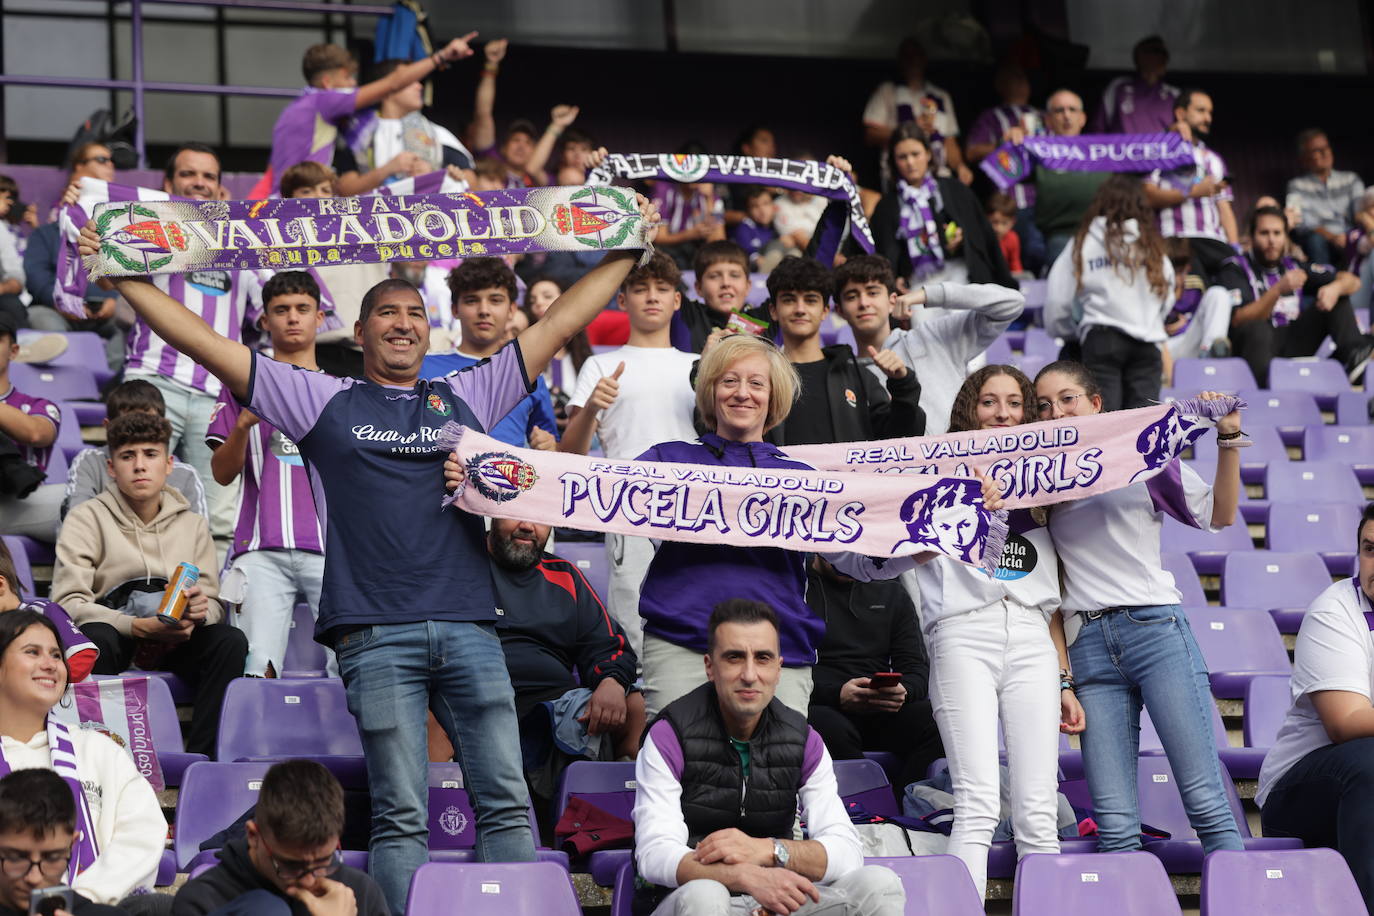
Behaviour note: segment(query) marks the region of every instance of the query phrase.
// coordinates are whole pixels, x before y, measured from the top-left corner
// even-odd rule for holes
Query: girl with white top
[[[955,816],[947,852],[964,860],[981,895],[985,894],[988,852],[1000,813],[998,733],[999,712],[1007,746],[1013,828],[1019,854],[1060,852],[1057,830],[1058,731],[1081,733],[1085,718],[1071,687],[1057,672],[1068,667],[1063,625],[1059,612],[1059,566],[1040,510],[1015,510],[1008,517],[1010,532],[996,576],[944,556],[915,567],[924,612],[922,622],[930,659],[930,697],[948,759],[953,788]],[[990,365],[970,375],[956,397],[949,421],[950,432],[1016,426],[1031,419],[1035,393],[1028,378],[1012,366]]]
[[[1214,532],[1233,523],[1239,498],[1239,458],[1233,446],[1241,440],[1239,411],[1233,411],[1216,422],[1220,447],[1215,478],[1211,486],[1177,460],[1149,479],[1110,492],[1053,505],[1047,525],[1062,568],[1062,607],[1077,695],[1088,720],[1082,740],[1083,759],[1102,851],[1137,849],[1141,846],[1137,783],[1140,710],[1146,707],[1163,744],[1188,816],[1206,851],[1243,848],[1227,798],[1211,725],[1214,711],[1207,669],[1180,602],[1181,594],[1160,560],[1160,533],[1165,512],[1186,524]],[[1043,368],[1034,385],[1041,419],[1095,415],[1103,410],[1102,396],[1092,374],[1082,364],[1060,360]],[[1204,401],[1224,397],[1214,392],[1203,392]]]

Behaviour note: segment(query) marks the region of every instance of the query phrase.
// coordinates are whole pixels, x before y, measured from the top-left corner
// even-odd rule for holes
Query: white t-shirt
[[[1374,700],[1374,639],[1364,613],[1374,611],[1374,604],[1359,587],[1358,579],[1353,577],[1333,584],[1313,601],[1303,619],[1296,642],[1291,688],[1294,701],[1279,732],[1274,746],[1265,758],[1260,772],[1256,803],[1262,807],[1270,790],[1291,767],[1309,753],[1332,743],[1312,703],[1311,694],[1321,691],[1345,691]]]
[[[613,351],[592,356],[583,365],[577,377],[577,386],[569,405],[584,408],[600,379],[613,374],[621,361],[627,366],[620,378],[620,393],[613,405],[600,414],[598,430],[606,457],[616,459],[634,459],[658,442],[689,441],[696,438],[693,420],[695,396],[690,380],[691,367],[699,356],[670,348],[648,348],[625,346]]]
[[[808,195],[804,202],[796,203],[785,194],[777,198],[775,205],[774,229],[782,236],[788,236],[798,232],[804,233],[808,238],[812,235],[828,203],[826,198],[813,195]]]
[[[1040,612],[1047,618],[1060,606],[1059,567],[1053,544],[1046,528],[1035,523],[1030,510],[1012,510],[1011,531],[1003,556],[1003,565],[996,576],[948,557],[939,557],[914,568],[921,598],[921,623],[928,638],[939,621],[986,608],[1004,601]]]
[[[409,150],[422,156],[434,170],[443,167],[443,147],[454,149],[470,162],[474,157],[452,132],[433,122],[418,116],[408,121],[404,118],[392,119],[378,118],[372,139],[372,167],[383,165],[400,153]]]
[[[911,89],[907,84],[883,83],[874,91],[865,108],[863,115],[863,122],[895,129],[904,120],[913,120],[922,111],[921,100],[929,97],[936,102],[937,110],[935,122],[937,131],[944,137],[958,137],[959,129],[952,98],[948,92],[927,81],[919,92]]]

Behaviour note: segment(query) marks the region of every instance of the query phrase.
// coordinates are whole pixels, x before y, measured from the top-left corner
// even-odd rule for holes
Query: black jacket
[[[996,235],[976,197],[966,186],[954,179],[936,178],[943,205],[936,218],[942,238],[946,224],[953,222],[963,230],[963,242],[960,250],[967,265],[970,283],[993,283],[1014,289],[1019,288],[1009,270]],[[891,261],[897,277],[910,277],[911,267],[906,242],[897,236],[900,219],[900,196],[894,192],[886,195],[879,201],[869,222],[875,243],[875,252]]]
[[[679,310],[674,314],[670,328],[670,340],[674,347],[685,352],[700,353],[712,331],[725,327],[730,316],[717,312],[701,302],[684,295]],[[769,326],[769,335],[771,340],[772,324],[766,305],[745,307],[741,310],[748,316]]]
[[[860,366],[852,348],[844,343],[823,348],[822,353],[828,365],[826,395],[829,399],[832,422],[832,442],[863,441],[924,435],[927,417],[920,406],[920,385],[914,371],[908,371],[904,378],[888,379],[886,391],[873,373]],[[766,440],[780,447],[790,444],[787,437],[788,422],[784,421],[765,435]],[[793,410],[806,410],[805,399],[815,394],[807,392]]]
[[[289,904],[292,916],[309,916],[309,912],[303,904],[284,894],[258,873],[249,857],[246,838],[229,841],[218,853],[220,864],[184,885],[177,894],[172,907],[172,916],[204,916],[245,894],[257,890],[268,890]],[[353,889],[359,916],[392,916],[380,888],[372,878],[363,871],[344,866],[331,878]]]
[[[812,705],[840,708],[840,688],[849,680],[887,670],[900,671],[909,701],[926,699],[928,695],[928,661],[913,603],[899,580],[869,582],[841,581],[813,569],[808,572],[807,602],[817,616],[825,621],[826,628],[817,663],[812,669],[813,685],[810,701]]]
[[[128,916],[127,911],[117,907],[93,902],[79,894],[74,894],[74,901],[72,909],[73,916]],[[0,916],[26,916],[30,910],[26,907],[21,910],[2,905],[0,905]]]

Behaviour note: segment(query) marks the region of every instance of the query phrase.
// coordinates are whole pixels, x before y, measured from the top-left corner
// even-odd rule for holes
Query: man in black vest
[[[831,760],[818,733],[809,728],[803,716],[773,699],[782,664],[775,611],[762,603],[737,599],[716,605],[708,623],[707,683],[667,706],[649,728],[636,767],[636,863],[640,877],[663,891],[653,916],[693,916],[697,914],[828,913],[868,916],[901,916],[906,896],[897,875],[884,867],[864,866],[859,839],[839,796]],[[811,839],[791,840],[799,804]],[[648,901],[640,895],[635,910],[646,911]]]

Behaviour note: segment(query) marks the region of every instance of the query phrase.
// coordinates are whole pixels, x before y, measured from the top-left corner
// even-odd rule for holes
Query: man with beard
[[[1166,173],[1155,169],[1144,182],[1144,189],[1151,206],[1158,210],[1161,234],[1167,238],[1178,237],[1188,239],[1192,257],[1192,272],[1202,277],[1208,285],[1214,283],[1223,262],[1234,255],[1239,236],[1231,202],[1233,197],[1224,160],[1207,143],[1213,116],[1212,98],[1202,90],[1190,89],[1181,93],[1174,108],[1175,123],[1171,129],[1192,142],[1194,163]]]

